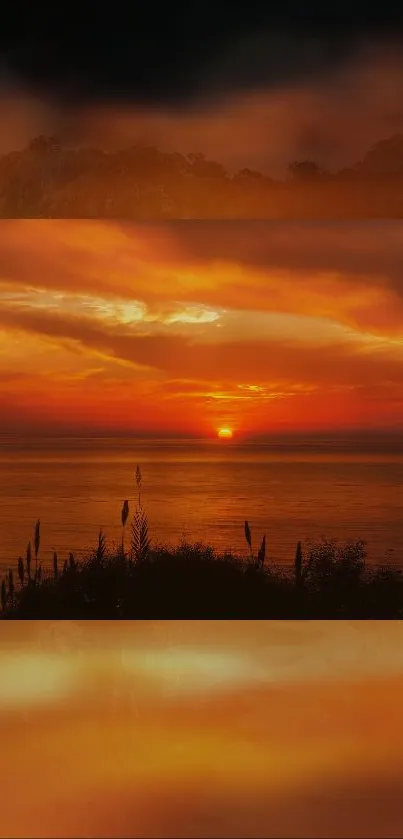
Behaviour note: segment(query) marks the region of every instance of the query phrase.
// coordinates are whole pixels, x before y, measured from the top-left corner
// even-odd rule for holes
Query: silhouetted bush
[[[400,570],[388,567],[378,568],[367,565],[362,543],[339,545],[333,542],[324,542],[310,546],[299,586],[295,585],[295,568],[276,567],[270,563],[265,567],[229,554],[218,554],[209,544],[181,542],[178,547],[158,546],[149,551],[145,560],[135,561],[122,555],[122,551],[108,552],[105,546],[101,557],[98,547],[88,559],[66,563],[62,573],[44,572],[41,579],[11,592],[4,582],[2,589],[3,608],[2,617],[8,619],[92,619],[126,618],[131,619],[274,619],[319,618],[323,619],[384,618],[395,619],[403,616],[403,576]]]
[[[53,566],[46,570],[38,560],[40,541],[40,521],[36,522],[34,536],[35,573],[31,574],[32,552],[30,541],[27,546],[25,565],[22,557],[18,558],[18,589],[11,568],[1,585],[1,618],[6,619],[158,619],[298,619],[360,619],[379,618],[394,619],[403,617],[403,572],[387,565],[378,568],[367,563],[365,543],[361,541],[340,544],[333,539],[307,544],[306,550],[298,541],[294,563],[288,567],[275,565],[272,559],[266,556],[266,536],[255,556],[252,529],[246,520],[244,524],[244,534],[248,550],[247,558],[215,551],[213,547],[200,542],[193,544],[184,540],[176,547],[153,544],[149,537],[147,516],[141,501],[142,474],[138,466],[135,472],[136,497],[131,529],[131,548],[126,554],[123,535],[130,511],[129,499],[124,501],[121,513],[122,543],[117,549],[109,550],[104,533],[99,531],[97,547],[80,561],[71,552],[60,572],[57,554],[53,553]]]

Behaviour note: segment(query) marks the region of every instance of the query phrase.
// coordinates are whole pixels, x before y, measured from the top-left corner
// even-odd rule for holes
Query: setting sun
[[[221,427],[218,431],[218,437],[224,439],[228,439],[232,438],[233,434],[232,429],[228,427]]]

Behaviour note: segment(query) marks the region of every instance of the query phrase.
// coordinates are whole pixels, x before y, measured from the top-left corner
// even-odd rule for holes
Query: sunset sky
[[[0,837],[133,836],[367,837],[402,836],[402,627],[399,621],[11,621],[1,629],[0,731],[3,755],[8,755],[1,778],[2,797]]]
[[[215,435],[220,426],[230,426],[240,438],[272,432],[359,429],[401,431],[403,418],[403,287],[402,283],[403,227],[400,222],[341,224],[209,222],[176,222],[158,226],[96,221],[17,220],[0,223],[0,369],[1,431],[110,431],[205,437]]]

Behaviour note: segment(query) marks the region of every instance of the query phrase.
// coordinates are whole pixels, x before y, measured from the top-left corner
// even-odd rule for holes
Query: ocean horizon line
[[[132,443],[149,446],[192,446],[217,447],[223,450],[238,448],[268,448],[277,447],[286,449],[303,448],[319,449],[329,447],[333,449],[345,447],[358,450],[369,449],[403,451],[403,433],[385,435],[380,433],[368,434],[363,433],[327,434],[279,434],[262,437],[257,437],[239,435],[223,441],[216,436],[187,436],[131,434],[56,433],[52,434],[43,433],[37,434],[8,433],[0,433],[0,446],[16,444],[23,447],[47,444],[86,442],[93,445],[105,443],[106,445]]]

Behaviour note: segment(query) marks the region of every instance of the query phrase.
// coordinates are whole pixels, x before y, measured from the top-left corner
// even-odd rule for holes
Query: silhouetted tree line
[[[130,147],[112,153],[90,148],[65,148],[56,137],[37,136],[31,141],[26,149],[9,153],[0,157],[0,217],[59,217],[154,219],[185,218],[307,218],[403,217],[403,135],[397,134],[374,145],[356,165],[333,172],[324,171],[314,160],[301,160],[290,163],[285,180],[275,179],[247,168],[231,174],[220,163],[209,160],[201,153],[183,154],[162,152],[155,148],[138,142]]]

